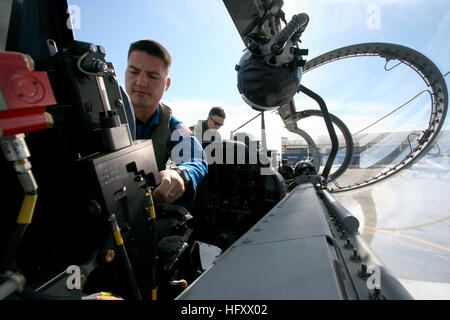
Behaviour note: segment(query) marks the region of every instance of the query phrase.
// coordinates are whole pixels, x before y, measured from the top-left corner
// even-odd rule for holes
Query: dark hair
[[[166,67],[170,68],[172,63],[172,59],[170,54],[164,46],[157,42],[153,40],[147,39],[143,39],[135,42],[130,45],[128,53],[128,58],[133,51],[142,51],[147,53],[147,54],[155,56],[163,60],[166,66]]]
[[[215,115],[221,117],[225,119],[226,117],[224,109],[221,107],[216,106],[211,109],[209,113],[209,117],[211,117]]]

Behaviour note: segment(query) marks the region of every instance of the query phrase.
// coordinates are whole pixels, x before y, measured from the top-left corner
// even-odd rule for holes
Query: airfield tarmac
[[[409,169],[404,169],[391,179],[365,188],[352,191],[333,193],[334,197],[360,220],[360,233],[387,267],[399,278],[415,297],[422,299],[450,299],[450,204],[448,192],[450,188],[450,172],[447,158],[424,159]],[[355,169],[354,177],[373,174],[365,169]]]

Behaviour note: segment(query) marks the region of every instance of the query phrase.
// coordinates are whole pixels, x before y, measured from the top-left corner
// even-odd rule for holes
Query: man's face
[[[225,120],[224,118],[217,115],[212,115],[214,116],[208,116],[207,122],[208,126],[208,129],[218,129],[222,126],[223,126]]]
[[[164,61],[158,57],[150,55],[143,51],[136,51],[132,51],[128,59],[128,64],[125,77],[126,91],[130,98],[136,113],[138,116],[138,111],[148,113],[152,115],[156,109],[165,91],[167,91],[170,85],[169,68],[165,66]]]

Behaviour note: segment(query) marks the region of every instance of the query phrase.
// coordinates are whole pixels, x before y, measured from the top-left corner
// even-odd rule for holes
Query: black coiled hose
[[[296,38],[298,39],[303,31],[304,31],[309,21],[309,16],[305,13],[299,13],[301,14],[294,15],[292,19],[280,33],[276,35],[274,39],[274,43],[272,46],[272,52],[277,54],[283,47],[286,41],[295,35]]]

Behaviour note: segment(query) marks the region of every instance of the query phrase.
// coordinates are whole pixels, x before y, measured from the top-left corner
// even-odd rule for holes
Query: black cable
[[[113,234],[114,241],[119,252],[122,258],[132,291],[133,297],[136,300],[143,300],[139,290],[134,274],[124,243],[117,221],[115,214],[114,213],[109,216],[108,220],[110,223]]]
[[[156,221],[156,215],[153,197],[152,198],[152,193],[151,188],[145,188],[146,204],[146,213],[150,219],[152,231],[152,259],[151,278],[151,282],[149,287],[151,290],[150,295],[152,300],[157,300],[157,275],[158,253],[158,241]]]
[[[337,170],[330,175],[328,179],[329,181],[337,179],[340,176],[347,170],[350,165],[353,158],[354,150],[354,143],[352,135],[347,127],[344,122],[334,115],[330,113],[330,117],[332,122],[339,128],[344,137],[345,142],[346,146],[346,152],[343,163],[341,165]],[[304,110],[299,112],[295,114],[293,118],[297,121],[310,116],[318,116],[323,117],[321,110],[307,109],[309,110]]]
[[[294,15],[292,19],[288,24],[280,33],[275,36],[274,43],[272,47],[275,52],[281,49],[284,45],[286,41],[295,35],[296,39],[300,38],[301,34],[305,29],[309,21],[309,16],[304,13],[299,13],[301,14]]]
[[[318,103],[322,113],[323,118],[324,118],[327,129],[330,136],[331,142],[332,147],[328,158],[324,168],[321,174],[326,181],[328,181],[328,176],[330,172],[333,163],[338,151],[339,145],[338,139],[332,123],[331,118],[329,113],[325,102],[319,95],[307,88],[301,85],[299,90],[316,101]]]

